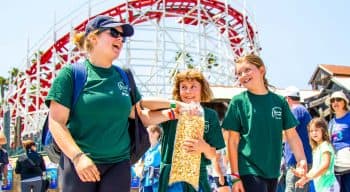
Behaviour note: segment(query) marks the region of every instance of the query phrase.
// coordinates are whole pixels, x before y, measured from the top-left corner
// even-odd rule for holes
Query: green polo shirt
[[[87,80],[82,92],[80,94],[77,102],[73,109],[71,105],[73,92],[73,80],[72,65],[67,65],[62,68],[52,84],[50,91],[46,99],[46,104],[49,106],[50,101],[53,100],[63,105],[71,110],[67,126],[73,138],[82,151],[90,154],[89,157],[96,163],[113,163],[125,160],[130,159],[130,138],[128,132],[128,117],[131,111],[132,104],[127,85],[125,85],[121,76],[114,67],[107,68],[103,68],[92,65],[87,59],[84,63],[87,70]],[[136,89],[136,95],[138,101],[141,97],[140,94]]]
[[[272,92],[269,92],[264,95],[257,95],[253,94],[248,91],[245,91],[240,94],[233,97],[230,103],[223,122],[222,127],[228,130],[239,132],[241,136],[238,149],[238,163],[240,175],[248,175],[250,174],[260,176],[266,178],[278,178],[282,153],[282,131],[296,126],[299,123],[291,112],[288,104],[283,97]]]

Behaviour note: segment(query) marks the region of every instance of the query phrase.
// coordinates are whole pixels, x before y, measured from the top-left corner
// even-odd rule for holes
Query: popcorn
[[[201,154],[190,154],[186,152],[183,148],[184,141],[190,138],[194,139],[198,139],[198,137],[203,137],[204,129],[204,121],[203,112],[196,115],[188,111],[183,111],[180,115],[177,126],[175,142],[173,155],[172,160],[172,166],[170,174],[169,185],[173,184],[173,183],[182,181],[186,182],[190,184],[198,191],[199,185],[200,166],[201,160]],[[201,107],[199,108],[203,111]]]

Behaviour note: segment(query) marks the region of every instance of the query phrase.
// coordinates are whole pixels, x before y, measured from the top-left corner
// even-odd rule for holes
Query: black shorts
[[[61,160],[60,167],[60,171],[62,175],[61,181],[62,183],[62,191],[67,192],[74,192],[78,191],[91,192],[101,191],[106,192],[112,192],[116,191],[121,192],[130,192],[131,180],[131,169],[130,160],[126,160],[121,162],[108,164],[95,164],[100,172],[101,178],[100,182],[82,182],[77,174],[73,164],[67,157],[63,155],[63,163]]]

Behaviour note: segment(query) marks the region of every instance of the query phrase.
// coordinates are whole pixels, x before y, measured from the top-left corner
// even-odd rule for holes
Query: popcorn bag
[[[177,182],[183,181],[188,183],[192,185],[197,191],[199,187],[200,162],[201,160],[201,154],[190,154],[186,152],[183,148],[184,141],[189,138],[196,139],[199,137],[203,137],[204,129],[204,113],[202,108],[199,103],[191,103],[188,107],[182,110],[178,119],[174,149],[172,160],[172,164],[169,181],[169,186]]]

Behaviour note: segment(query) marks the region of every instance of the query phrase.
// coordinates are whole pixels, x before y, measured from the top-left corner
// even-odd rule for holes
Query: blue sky
[[[338,0],[334,1],[322,0],[309,0],[305,1],[301,0],[246,0],[248,12],[252,15],[257,27],[259,34],[259,38],[262,49],[261,55],[267,67],[267,76],[270,83],[281,88],[291,85],[306,89],[310,89],[308,82],[312,74],[316,69],[318,64],[331,64],[350,65],[348,57],[350,50],[350,40],[349,36],[350,26],[350,13],[348,9],[350,6],[350,1],[346,0]],[[61,0],[57,1],[37,0],[30,1],[14,0],[1,2],[0,15],[2,19],[2,29],[0,33],[0,45],[1,61],[0,76],[7,77],[10,69],[14,67],[23,69],[29,40],[29,45],[33,47],[52,27],[56,16],[56,21],[64,20],[65,16],[79,9],[80,6],[89,1],[85,0]],[[243,0],[239,0],[235,1],[243,4]],[[114,1],[116,5],[121,1]],[[85,10],[86,17],[88,11]]]

